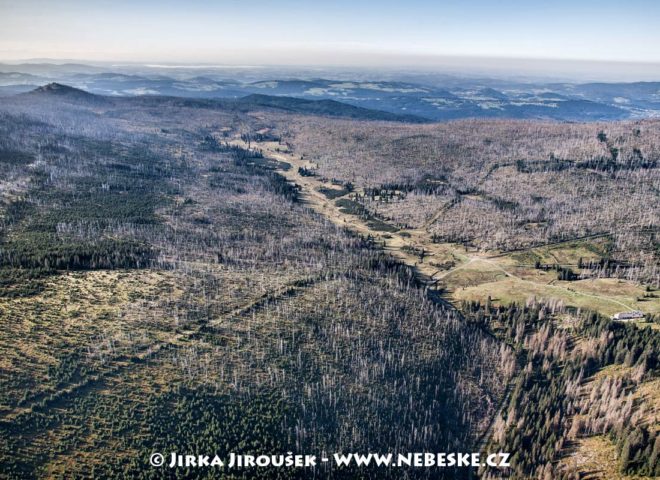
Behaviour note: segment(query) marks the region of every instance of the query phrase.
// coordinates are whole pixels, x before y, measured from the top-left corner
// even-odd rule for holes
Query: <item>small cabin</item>
[[[623,321],[627,321],[631,320],[644,318],[644,313],[640,311],[632,310],[634,311],[621,312],[614,314],[612,317],[613,320]]]

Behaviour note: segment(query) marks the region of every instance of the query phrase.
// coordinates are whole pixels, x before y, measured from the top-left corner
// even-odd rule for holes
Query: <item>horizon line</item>
[[[159,59],[126,60],[119,58],[98,59],[63,57],[30,57],[15,59],[0,57],[0,63],[15,64],[25,63],[44,62],[60,65],[71,63],[93,64],[98,63],[104,64],[111,63],[117,66],[130,65],[137,65],[159,67],[170,67],[174,66],[189,67],[195,66],[204,67],[212,67],[216,66],[220,68],[231,67],[253,68],[274,67],[327,67],[350,68],[373,68],[348,63],[344,64],[332,63],[269,63],[251,62],[251,64],[224,62],[220,60],[196,61],[188,62],[184,60],[171,61]],[[584,63],[611,64],[629,64],[655,66],[660,66],[660,60],[634,60],[552,57],[544,57],[468,54],[429,54],[379,53],[364,51],[357,51],[348,55],[388,58],[440,60],[505,60],[514,61]],[[392,63],[380,65],[384,67],[397,67]],[[422,64],[426,67],[434,65]],[[411,66],[408,62],[405,67]]]

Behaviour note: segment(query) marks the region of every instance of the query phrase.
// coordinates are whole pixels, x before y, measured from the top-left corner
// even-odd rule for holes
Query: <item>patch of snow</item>
[[[138,88],[123,90],[123,93],[131,95],[154,95],[159,93],[157,90],[151,89],[144,87],[140,87]]]
[[[203,92],[208,92],[213,91],[225,88],[221,86],[213,84],[201,84],[179,83],[174,83],[173,86],[174,87],[181,90]]]

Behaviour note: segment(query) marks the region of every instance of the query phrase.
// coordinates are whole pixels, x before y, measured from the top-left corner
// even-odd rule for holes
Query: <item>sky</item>
[[[432,0],[332,0],[326,1],[278,0],[131,0],[96,1],[62,0],[0,0],[0,61],[13,61],[36,58],[139,62],[271,65],[380,66],[429,66],[463,59],[543,59],[660,64],[660,0]]]

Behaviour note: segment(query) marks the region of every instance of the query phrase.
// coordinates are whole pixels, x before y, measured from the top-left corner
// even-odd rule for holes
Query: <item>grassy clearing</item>
[[[484,301],[490,296],[494,302],[505,305],[515,302],[520,303],[533,296],[539,299],[560,299],[568,306],[596,311],[608,315],[631,309],[640,310],[649,314],[658,314],[660,310],[660,298],[645,298],[645,288],[637,283],[625,280],[610,278],[589,279],[574,281],[559,281],[554,270],[545,271],[536,269],[532,266],[524,266],[519,263],[523,254],[517,253],[509,256],[486,258],[474,257],[470,263],[456,269],[445,276],[443,282],[451,293],[451,299],[455,301],[470,300]],[[571,250],[564,246],[560,249],[561,253],[551,263],[576,261],[584,252]]]
[[[590,284],[586,286],[580,282],[555,282],[551,284],[545,284],[497,274],[492,268],[478,278],[487,278],[488,274],[497,276],[498,280],[474,285],[462,285],[451,292],[453,301],[470,300],[478,300],[483,302],[490,296],[493,302],[504,305],[512,303],[523,303],[532,296],[538,299],[559,299],[564,301],[565,305],[595,311],[608,315],[629,309],[639,309],[646,312],[657,313],[660,306],[660,302],[656,299],[649,301],[638,302],[631,292],[643,292],[642,287],[626,282],[605,282],[612,279],[594,280],[586,280],[581,282],[602,282],[606,284],[607,293],[600,292],[597,285]],[[463,283],[472,276],[476,278],[477,274],[468,272],[467,276],[461,274]]]
[[[140,271],[100,271],[72,273],[51,277],[40,294],[27,298],[0,298],[0,315],[4,320],[0,340],[0,367],[3,371],[1,409],[6,412],[19,405],[55,392],[69,384],[80,382],[87,376],[107,368],[112,359],[138,351],[156,342],[171,339],[175,325],[172,318],[159,315],[157,305],[176,299],[181,294],[175,277],[170,272]]]
[[[581,257],[583,261],[598,260],[606,254],[609,248],[610,240],[605,237],[592,238],[594,239],[578,240],[554,245],[539,247],[511,254],[510,258],[516,262],[523,265],[534,265],[536,261],[545,264],[576,265]]]
[[[595,436],[593,437],[583,438],[576,441],[575,451],[569,457],[562,459],[562,463],[567,466],[581,472],[580,478],[586,480],[606,479],[611,480],[627,480],[640,479],[644,477],[623,475],[619,473],[619,464],[617,458],[615,445],[605,436]]]

